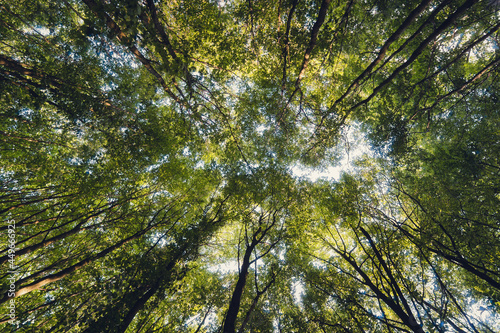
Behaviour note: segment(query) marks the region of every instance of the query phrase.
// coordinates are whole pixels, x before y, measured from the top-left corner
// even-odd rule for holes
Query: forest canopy
[[[319,332],[500,332],[500,102],[500,1],[490,0],[345,0],[5,0],[0,2],[0,215],[0,330],[7,332]],[[339,177],[298,177],[297,168],[316,175],[335,166],[344,170]],[[357,145],[369,152],[355,158]],[[341,163],[349,158],[350,168]]]

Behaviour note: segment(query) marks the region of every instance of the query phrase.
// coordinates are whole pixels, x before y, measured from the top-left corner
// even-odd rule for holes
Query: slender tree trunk
[[[71,266],[56,273],[47,276],[37,281],[35,281],[27,285],[23,286],[15,293],[15,297],[18,297],[33,291],[37,290],[50,283],[58,281],[69,275],[75,271],[80,269],[84,267],[90,263],[94,261],[104,257],[108,254],[125,244],[133,240],[138,238],[143,235],[148,231],[154,227],[150,226],[146,228],[112,246],[102,251],[96,255],[81,261]],[[4,303],[9,299],[7,291],[0,300],[0,304]]]
[[[240,272],[238,278],[230,303],[224,322],[223,333],[235,333],[236,328],[235,327],[236,321],[240,306],[241,300],[246,282],[248,271],[250,264],[250,257],[255,247],[258,242],[254,236],[251,244],[246,248]]]
[[[79,232],[93,228],[98,225],[94,225],[87,227],[82,228],[82,225],[90,219],[94,217],[98,216],[102,214],[116,206],[118,204],[115,204],[107,208],[96,212],[90,215],[84,216],[80,216],[65,223],[56,227],[45,230],[39,233],[28,238],[32,238],[44,233],[47,233],[65,226],[79,219],[83,218],[83,220],[71,229],[56,236],[50,238],[16,251],[16,256],[28,254],[36,250],[56,242]],[[7,254],[0,258],[0,265],[4,263],[10,258]],[[27,241],[26,239],[21,242]]]
[[[117,333],[124,333],[127,329],[136,315],[143,307],[148,301],[157,292],[160,287],[160,282],[158,281],[155,285],[148,290],[140,299],[136,301],[132,308],[129,311],[122,322],[120,326],[117,330]]]
[[[376,87],[374,88],[372,93],[366,98],[354,105],[350,110],[353,110],[362,105],[367,103],[383,88],[388,84],[403,70],[416,60],[425,49],[429,43],[435,39],[446,29],[450,26],[467,10],[475,4],[479,0],[468,0],[461,6],[443,22],[440,26],[433,30],[432,34],[430,35],[423,41],[420,44],[406,61],[394,70],[392,74]]]
[[[417,323],[412,314],[408,315],[402,307],[391,297],[385,294],[370,278],[361,268],[354,259],[353,259],[347,254],[335,248],[331,248],[336,252],[353,267],[362,278],[364,284],[370,288],[377,296],[380,300],[384,302],[402,321],[405,325],[409,327],[413,332],[418,333],[424,333],[422,327]]]
[[[174,258],[170,261],[165,270],[161,275],[155,282],[153,286],[136,302],[126,315],[116,333],[125,333],[134,318],[137,314],[144,306],[155,294],[160,288],[162,283],[166,278],[168,279],[169,274],[175,266],[184,253],[187,247],[183,247]]]
[[[470,273],[483,280],[496,289],[500,290],[500,283],[492,278],[484,272],[481,271],[475,268],[467,259],[447,254],[442,251],[435,249],[429,248],[430,251],[438,255],[443,257],[447,260],[461,267],[466,270]]]
[[[160,73],[159,74],[152,65],[150,60],[145,57],[137,48],[136,46],[131,43],[131,38],[125,34],[111,17],[107,13],[103,11],[100,5],[93,0],[83,0],[83,1],[95,15],[105,20],[107,27],[115,33],[118,40],[128,47],[129,51],[138,59],[151,74],[155,77],[167,94],[179,104],[181,105],[183,104],[180,100],[170,89],[164,80]]]

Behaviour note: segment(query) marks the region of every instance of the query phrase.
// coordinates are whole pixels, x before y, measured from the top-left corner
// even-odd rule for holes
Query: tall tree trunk
[[[233,292],[229,307],[224,321],[223,333],[235,333],[236,328],[235,327],[237,317],[240,307],[241,300],[246,282],[248,271],[250,264],[250,256],[258,242],[254,235],[254,237],[251,244],[246,248],[241,268],[235,288]]]
[[[117,330],[117,333],[125,333],[130,324],[137,314],[144,306],[156,293],[160,288],[162,283],[165,279],[169,277],[169,274],[181,258],[185,252],[188,246],[184,246],[171,261],[170,261],[165,270],[155,282],[151,288],[138,300],[135,303],[125,316],[120,326]]]
[[[129,237],[89,258],[81,261],[56,273],[47,276],[22,287],[15,293],[15,297],[18,297],[33,291],[37,290],[50,283],[58,281],[62,279],[75,271],[80,269],[84,267],[90,263],[94,261],[104,257],[111,252],[115,250],[125,244],[131,241],[140,237],[150,230],[155,226],[152,225],[142,230]],[[0,300],[0,304],[4,303],[9,299],[7,291]]]

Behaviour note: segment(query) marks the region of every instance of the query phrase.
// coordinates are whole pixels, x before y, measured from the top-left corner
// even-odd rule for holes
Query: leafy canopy
[[[0,5],[0,205],[2,218],[0,324],[5,332],[492,332],[500,330],[500,218],[499,9],[497,1],[457,0],[390,1],[382,0],[338,1],[324,0],[166,1],[144,0],[4,0]],[[339,178],[297,178],[296,167],[318,172],[337,165],[362,141],[371,146],[371,154],[356,160]],[[15,233],[15,253],[9,250],[9,234]],[[10,321],[9,306],[14,303],[16,319]],[[350,143],[349,127],[359,132]],[[14,280],[15,297],[8,291]]]

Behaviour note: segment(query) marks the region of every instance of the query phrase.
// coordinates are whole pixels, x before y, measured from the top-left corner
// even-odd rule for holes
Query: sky
[[[355,161],[358,160],[365,155],[373,156],[374,154],[367,141],[363,136],[359,124],[354,124],[346,127],[340,143],[335,149],[337,149],[340,156],[344,156],[338,162],[321,170],[305,167],[300,165],[296,165],[291,168],[292,174],[297,177],[302,177],[314,181],[321,179],[338,181],[342,173],[352,171]]]

